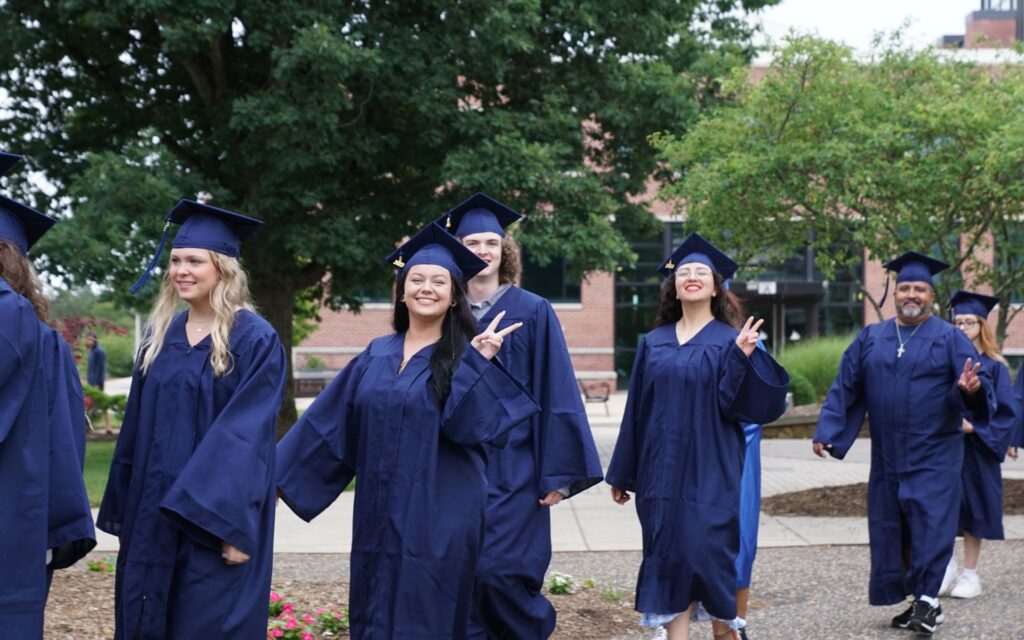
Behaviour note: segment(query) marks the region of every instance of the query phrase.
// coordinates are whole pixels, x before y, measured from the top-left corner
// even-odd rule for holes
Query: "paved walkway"
[[[641,550],[641,529],[632,503],[621,507],[612,502],[607,485],[601,484],[552,508],[552,541],[555,552]],[[867,482],[870,454],[870,441],[864,438],[854,446],[844,461],[822,460],[812,454],[808,440],[768,439],[762,441],[762,488],[764,496],[818,487]],[[351,546],[353,492],[346,492],[312,523],[305,523],[284,506],[278,510],[275,539],[275,553],[347,553]],[[775,517],[761,513],[759,547],[797,547],[801,546],[867,544],[867,518]],[[603,464],[610,460],[625,402],[625,393],[618,393],[608,403],[609,417],[602,406],[594,404],[586,406]],[[1005,516],[1004,526],[1007,539],[1024,539],[1024,516]],[[1003,466],[1003,477],[1024,479],[1024,461],[1008,461]],[[99,532],[98,550],[113,551],[117,549],[117,539]]]

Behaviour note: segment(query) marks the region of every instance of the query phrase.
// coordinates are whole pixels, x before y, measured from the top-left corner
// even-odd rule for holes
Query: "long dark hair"
[[[741,300],[729,290],[724,288],[722,277],[717,272],[713,272],[715,291],[716,295],[711,298],[711,310],[714,318],[739,330],[745,322],[744,310]],[[654,327],[676,323],[682,316],[682,306],[677,297],[674,274],[664,279],[662,284],[659,303],[659,308]]]
[[[453,305],[448,308],[442,326],[442,333],[430,359],[431,376],[428,380],[428,385],[439,405],[443,406],[450,392],[452,376],[468,344],[477,332],[477,323],[470,310],[465,286],[459,279],[451,277]],[[401,274],[396,283],[395,301],[392,324],[395,331],[401,333],[408,330],[410,323],[408,308],[403,300],[404,287],[408,271]]]
[[[13,291],[27,299],[31,304],[39,320],[53,328],[54,325],[49,316],[49,305],[43,293],[42,285],[29,259],[11,242],[7,240],[0,240],[0,275],[9,285]]]

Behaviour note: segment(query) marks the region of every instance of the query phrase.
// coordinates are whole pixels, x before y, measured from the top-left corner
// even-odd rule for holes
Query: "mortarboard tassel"
[[[890,284],[891,276],[889,271],[887,270],[885,274],[886,279],[884,292],[880,302],[878,306],[881,310],[887,297],[888,292]]]
[[[162,235],[154,256],[139,279],[134,283],[130,289],[130,293],[134,295],[147,284],[151,277],[153,272],[159,261],[167,239],[169,229],[171,224],[168,220],[165,224]]]

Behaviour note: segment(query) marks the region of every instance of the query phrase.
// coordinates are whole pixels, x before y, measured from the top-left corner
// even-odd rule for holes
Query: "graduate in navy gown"
[[[866,326],[843,354],[838,374],[823,404],[813,442],[814,453],[843,459],[854,442],[866,417],[870,422],[871,456],[868,497],[868,515],[871,562],[869,600],[872,605],[894,605],[913,595],[914,601],[905,612],[893,618],[892,625],[931,634],[944,617],[937,599],[945,570],[953,551],[960,504],[960,472],[963,456],[962,416],[966,415],[978,432],[985,431],[996,407],[990,373],[981,367],[975,348],[960,331],[930,313],[935,300],[932,276],[949,265],[910,251],[884,265],[897,274],[894,298],[896,318]]]
[[[116,639],[215,639],[248,640],[265,637],[271,576],[274,515],[275,418],[282,401],[285,379],[285,352],[273,327],[252,310],[246,274],[238,259],[240,244],[262,222],[195,201],[181,200],[165,218],[180,225],[140,351],[97,525],[120,539],[115,588]],[[164,240],[135,289],[143,285],[161,255]],[[185,311],[175,312],[180,302],[188,303]]]
[[[28,250],[56,221],[15,201],[0,196],[0,565],[4,570],[0,586],[0,625],[5,637],[35,639],[43,636],[43,613],[52,572],[72,565],[96,545],[89,503],[82,476],[85,421],[80,385],[68,345],[48,323],[47,303],[27,255]],[[18,156],[0,153],[0,173],[17,161]]]
[[[490,451],[488,469],[488,502],[485,539],[476,585],[477,611],[471,626],[471,637],[534,639],[549,637],[556,626],[555,608],[540,592],[551,557],[550,507],[600,482],[603,474],[559,320],[549,301],[517,286],[521,262],[518,246],[503,230],[522,216],[486,194],[477,193],[437,220],[488,265],[467,284],[471,310],[481,330],[503,312],[505,322],[520,322],[524,325],[504,343],[500,360],[517,380],[524,384],[541,407],[542,411],[510,432],[508,444],[503,449]]]
[[[988,313],[1000,302],[997,297],[966,291],[956,291],[951,299],[955,326],[969,338],[979,353],[983,368],[991,375],[998,408],[985,430],[975,430],[968,418],[963,419],[964,447],[959,527],[964,535],[964,568],[960,576],[956,574],[955,558],[951,558],[953,579],[940,590],[940,594],[961,598],[970,598],[980,595],[982,591],[977,569],[983,539],[1004,540],[1003,520],[1003,488],[1001,468],[1017,426],[1017,410],[1008,368],[998,349],[993,333],[987,322]]]
[[[487,443],[502,444],[511,428],[538,412],[537,406],[494,356],[519,323],[498,330],[500,314],[479,335],[467,305],[464,283],[486,265],[433,222],[387,258],[398,268],[393,334],[376,339],[346,366],[314,402],[279,445],[278,487],[283,500],[304,520],[311,520],[328,507],[354,478],[358,478],[354,512],[349,611],[351,638],[465,639],[473,598],[473,584],[482,541],[487,490]]]
[[[638,577],[636,605],[646,627],[666,626],[669,639],[689,638],[689,618],[699,610],[718,620],[735,623],[741,474],[745,456],[744,424],[772,422],[784,412],[789,376],[765,351],[756,348],[761,321],[744,320],[739,300],[721,284],[737,270],[737,264],[700,236],[692,233],[658,269],[666,277],[655,327],[642,338],[632,372],[626,410],[606,478],[616,503],[625,504],[636,492],[636,508],[643,530],[643,560]]]

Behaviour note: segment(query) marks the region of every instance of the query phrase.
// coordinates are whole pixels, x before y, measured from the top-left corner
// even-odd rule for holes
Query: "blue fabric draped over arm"
[[[485,443],[501,445],[500,439],[511,428],[536,414],[540,409],[527,390],[513,378],[497,358],[489,360],[483,356],[473,347],[469,346],[464,353],[460,365],[453,374],[450,393],[445,404],[441,420],[441,432],[449,441],[469,446]]]
[[[630,491],[635,491],[636,485],[638,459],[640,454],[639,446],[642,441],[642,424],[640,419],[643,409],[641,399],[643,391],[643,377],[646,364],[647,341],[641,341],[638,347],[629,383],[626,407],[614,451],[605,476],[605,481],[611,486]]]
[[[748,358],[733,341],[724,348],[724,360],[719,385],[719,403],[722,414],[734,422],[763,424],[774,421],[784,413],[789,381],[788,373],[764,350],[755,349]]]
[[[3,393],[0,397],[0,443],[4,442],[17,421],[25,398],[31,391],[31,367],[35,365],[38,354],[38,320],[28,302],[13,292],[6,283],[0,280],[0,332],[0,389]]]
[[[867,405],[864,395],[862,358],[866,340],[867,329],[864,329],[843,353],[838,373],[827,395],[821,410],[816,430],[812,440],[830,446],[826,449],[834,458],[843,459],[855,441],[864,422],[867,412]]]
[[[145,378],[137,364],[133,375],[125,412],[116,444],[105,491],[96,520],[96,527],[112,535],[119,536],[124,524],[135,453],[135,445],[139,421],[141,396]]]
[[[286,355],[276,334],[268,334],[240,347],[241,353],[235,365],[242,373],[238,385],[161,503],[161,509],[198,542],[220,551],[222,540],[250,555],[255,555],[264,503],[272,493],[275,443],[275,421],[284,393]]]
[[[299,420],[279,443],[277,451],[277,486],[283,500],[296,515],[308,522],[330,506],[356,475],[359,443],[359,422],[354,413],[355,393],[366,369],[369,357],[365,350],[351,361],[319,395]]]

